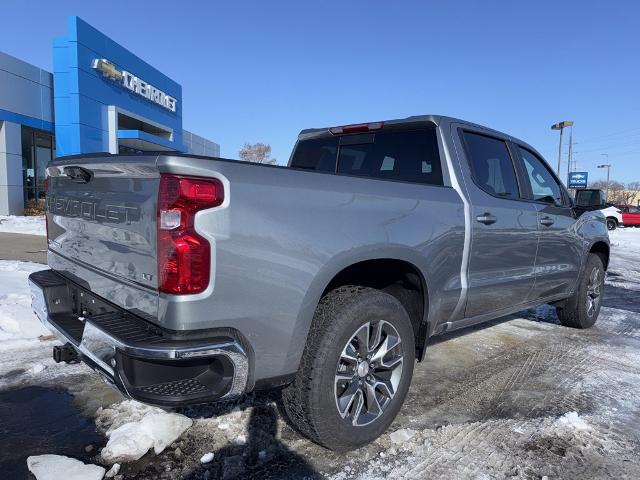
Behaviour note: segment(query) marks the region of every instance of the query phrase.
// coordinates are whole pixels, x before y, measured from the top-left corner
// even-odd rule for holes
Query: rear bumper
[[[229,329],[211,333],[205,337],[185,334],[172,335],[91,293],[52,270],[45,270],[29,275],[33,310],[43,324],[62,341],[70,343],[83,361],[101,374],[127,396],[148,403],[166,406],[200,403],[230,399],[246,391],[249,375],[248,348],[236,332]]]

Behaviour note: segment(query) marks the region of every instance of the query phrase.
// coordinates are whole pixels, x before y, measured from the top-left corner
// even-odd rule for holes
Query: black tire
[[[604,282],[605,274],[604,265],[601,257],[593,253],[589,253],[583,273],[575,293],[572,297],[566,300],[563,305],[557,307],[558,317],[563,326],[582,329],[588,328],[594,325],[598,317],[601,305],[602,298],[604,291]],[[593,280],[594,272],[597,272],[596,286]],[[589,302],[588,295],[595,304]],[[597,298],[593,298],[597,291]]]
[[[287,415],[297,429],[313,441],[336,452],[344,452],[358,448],[372,442],[386,430],[395,418],[403,403],[410,385],[415,359],[414,334],[410,319],[402,304],[390,294],[372,288],[356,286],[343,286],[328,293],[320,302],[316,310],[298,372],[293,383],[285,388],[282,395],[283,403]],[[339,390],[354,382],[371,384],[378,373],[376,369],[373,376],[357,377],[362,374],[358,368],[353,374],[354,380],[347,380],[344,385],[335,379],[340,370],[339,363],[351,342],[356,340],[355,333],[369,323],[372,327],[382,320],[385,327],[396,331],[401,341],[397,348],[388,351],[397,358],[402,357],[400,376],[393,397],[386,400],[386,407],[379,409],[382,413],[368,424],[354,425],[361,409],[368,409],[368,401],[364,395],[360,395],[361,408],[346,417],[341,416],[338,407]],[[377,338],[386,338],[383,333]],[[373,337],[367,337],[374,343]],[[363,388],[367,391],[367,384]]]
[[[606,219],[607,228],[611,231],[616,229],[618,225],[617,219],[610,217]]]

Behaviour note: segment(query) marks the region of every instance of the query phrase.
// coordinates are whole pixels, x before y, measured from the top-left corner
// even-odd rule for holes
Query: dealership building
[[[26,207],[36,204],[44,198],[45,165],[54,157],[78,154],[102,152],[113,153],[155,151],[173,151],[218,157],[220,145],[182,129],[182,89],[180,85],[117,43],[77,17],[70,17],[67,37],[55,39],[53,43],[53,74],[0,51],[0,215],[21,215]]]

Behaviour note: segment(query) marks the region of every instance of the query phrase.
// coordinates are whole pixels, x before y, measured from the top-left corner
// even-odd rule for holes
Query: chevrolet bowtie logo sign
[[[173,112],[176,112],[177,100],[164,92],[160,90],[134,75],[124,70],[120,70],[112,63],[106,59],[94,59],[92,67],[101,73],[106,78],[120,83],[125,88]]]
[[[115,65],[105,59],[96,59],[93,63],[93,68],[101,72],[103,76],[109,79],[121,81],[123,77],[123,73],[115,67]]]

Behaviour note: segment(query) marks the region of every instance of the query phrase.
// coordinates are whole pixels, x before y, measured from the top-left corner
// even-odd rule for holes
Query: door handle
[[[478,215],[476,218],[477,221],[486,225],[489,225],[494,223],[497,221],[497,217],[494,216],[488,212],[486,212],[481,215]]]
[[[547,216],[540,219],[540,224],[544,225],[545,226],[550,226],[554,224],[554,220],[550,217]]]

